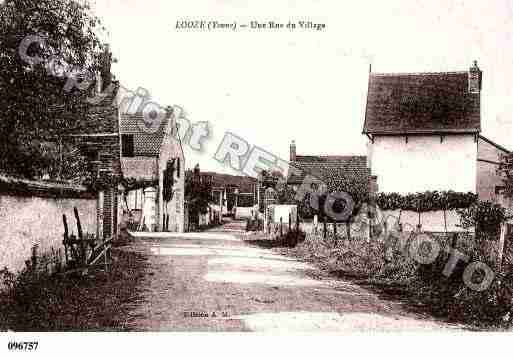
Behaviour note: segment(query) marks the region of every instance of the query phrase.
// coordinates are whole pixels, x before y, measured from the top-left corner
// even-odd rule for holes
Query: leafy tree
[[[90,94],[90,76],[84,75],[81,89],[75,87],[66,92],[65,87],[71,75],[79,72],[86,74],[103,70],[101,64],[103,47],[97,34],[101,25],[99,19],[93,14],[87,1],[69,0],[5,0],[0,6],[0,86],[2,93],[0,100],[0,168],[3,172],[30,177],[35,177],[49,169],[41,168],[48,162],[43,158],[50,154],[39,151],[42,142],[57,142],[70,129],[75,127],[79,121],[84,121],[84,115],[86,111],[85,100]],[[33,42],[26,48],[26,55],[41,58],[37,63],[29,63],[20,54],[20,46],[27,36],[38,36],[44,38],[44,43]],[[65,144],[64,149],[69,148],[71,153],[75,150]]]
[[[503,176],[504,188],[505,186],[504,194],[506,198],[513,199],[513,153],[509,153],[509,154],[502,156],[501,161],[499,167],[499,171]]]
[[[189,212],[190,218],[197,222],[199,215],[208,213],[209,204],[213,203],[212,198],[212,183],[206,178],[201,176],[199,164],[197,164],[193,171],[187,171],[185,181],[185,199],[188,203]]]

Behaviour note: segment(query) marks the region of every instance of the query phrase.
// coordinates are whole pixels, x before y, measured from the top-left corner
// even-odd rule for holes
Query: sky
[[[447,0],[411,1],[245,0],[96,0],[95,8],[108,30],[105,36],[117,61],[112,70],[124,87],[134,90],[142,86],[151,93],[153,99],[163,106],[178,105],[184,109],[191,122],[209,121],[213,135],[205,143],[205,151],[201,154],[185,147],[187,168],[200,162],[201,169],[232,173],[228,167],[215,161],[213,157],[226,131],[233,132],[251,144],[258,146],[284,159],[288,159],[291,139],[296,141],[298,154],[366,154],[367,139],[362,133],[370,63],[374,72],[466,71],[476,59],[483,72],[482,113],[482,134],[513,151],[513,85],[513,6],[511,1],[467,1]],[[277,30],[204,31],[175,29],[176,22],[183,19],[227,22],[274,21],[284,23],[303,20],[326,24],[325,31]]]

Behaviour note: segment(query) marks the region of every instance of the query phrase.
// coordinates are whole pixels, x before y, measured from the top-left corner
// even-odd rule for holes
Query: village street
[[[462,329],[417,314],[409,313],[400,303],[378,298],[376,294],[357,285],[329,277],[310,265],[276,253],[271,250],[252,246],[244,242],[243,222],[231,222],[218,229],[202,233],[172,234],[138,233],[133,242],[122,250],[139,252],[148,258],[144,277],[134,296],[134,301],[130,303],[127,317],[123,326],[129,330],[188,331],[266,331],[277,332],[306,331],[374,331],[458,330]]]

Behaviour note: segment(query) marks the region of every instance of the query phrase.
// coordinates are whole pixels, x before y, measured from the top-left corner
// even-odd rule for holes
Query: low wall
[[[445,220],[447,225],[447,229],[445,228],[444,215],[444,211],[433,211],[420,213],[420,220],[422,231],[431,232],[460,232],[465,230],[460,226],[460,217],[456,211],[457,210],[447,210]],[[393,224],[399,221],[402,225],[405,232],[415,231],[419,222],[419,216],[418,212],[411,211],[389,210],[381,211],[381,218],[385,218],[389,229],[393,228]]]
[[[18,272],[25,268],[25,262],[31,258],[34,250],[38,256],[62,256],[64,251],[62,243],[64,230],[62,215],[66,215],[70,234],[78,234],[73,209],[77,208],[80,216],[83,232],[96,234],[97,219],[96,214],[96,200],[92,194],[86,192],[84,188],[44,182],[18,181],[14,186],[13,182],[6,182],[5,177],[0,176],[0,226],[3,230],[0,234],[0,269],[6,268],[12,272]]]
[[[271,217],[270,219],[271,223],[280,223],[280,219],[282,223],[289,223],[289,216],[290,214],[292,224],[296,222],[297,214],[297,205],[271,205],[268,207],[268,211]]]
[[[445,216],[444,222],[444,211],[438,211],[424,212],[420,214],[421,231],[426,232],[440,233],[466,232],[468,231],[460,226],[460,217],[455,210],[447,210]],[[412,211],[388,210],[384,211],[379,211],[376,219],[379,224],[386,224],[388,230],[397,230],[397,223],[402,223],[402,231],[407,232],[417,231],[417,226],[419,223],[419,213]],[[351,231],[353,236],[362,236],[366,237],[370,234],[366,225],[364,224],[369,222],[365,214],[362,218],[356,217],[354,223],[351,224]],[[300,226],[305,232],[310,233],[315,232],[313,221],[301,222]],[[317,225],[317,231],[323,231],[323,225],[320,221]],[[333,232],[333,224],[329,223],[327,227],[328,232]],[[345,224],[339,224],[339,233],[341,229],[345,231]],[[472,233],[474,229],[469,229],[468,232]],[[445,229],[445,222],[447,226]]]

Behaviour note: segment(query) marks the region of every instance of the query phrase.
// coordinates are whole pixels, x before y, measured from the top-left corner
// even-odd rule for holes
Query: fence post
[[[67,215],[63,214],[64,236],[64,240],[63,242],[65,250],[65,254],[66,266],[68,262],[68,236],[69,236],[68,232],[68,228],[66,216]]]
[[[292,218],[292,214],[289,212],[288,218],[289,216],[288,223],[288,231],[291,232],[292,224],[291,222]]]
[[[337,232],[337,223],[335,220],[333,223],[334,235],[335,240],[336,242]]]
[[[456,250],[458,239],[458,233],[453,233],[451,247],[451,254]]]
[[[280,237],[283,237],[283,219],[284,218],[280,217]]]
[[[326,239],[327,235],[327,226],[326,217],[324,217],[323,222],[323,238]]]
[[[297,211],[296,216],[296,232],[299,232],[299,222],[300,218],[299,215],[299,211]]]
[[[500,227],[500,236],[498,252],[498,256],[497,261],[498,269],[500,270],[502,266],[503,257],[505,240],[506,235],[507,231],[507,225],[506,223],[502,223]]]
[[[445,233],[447,233],[447,223],[446,210],[444,207],[443,213],[444,221],[444,225]]]
[[[373,219],[374,219],[370,210],[367,213],[368,221],[368,225],[369,241],[373,239]]]

